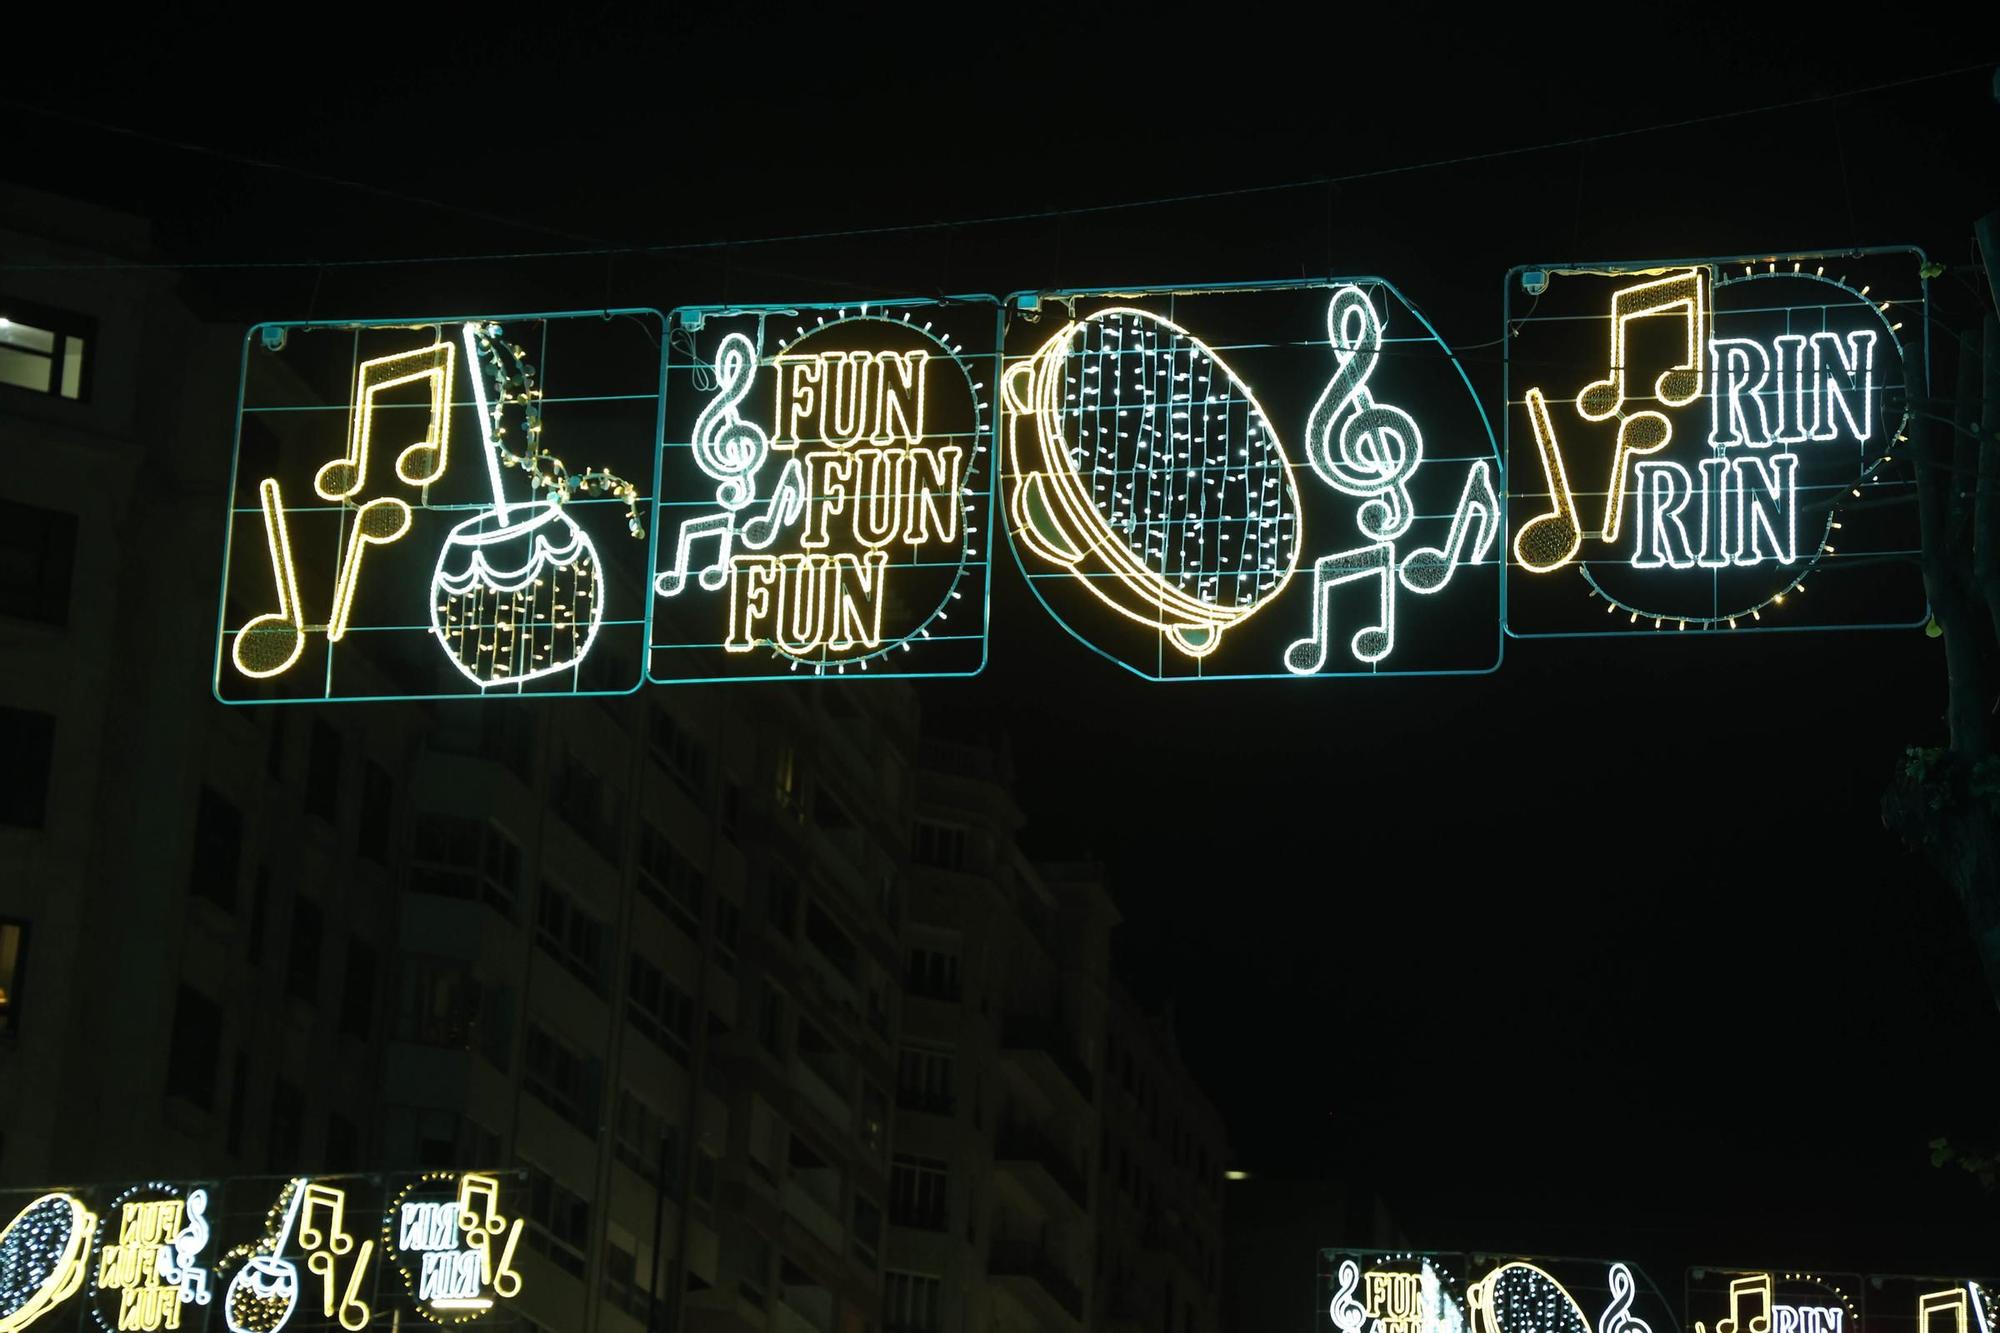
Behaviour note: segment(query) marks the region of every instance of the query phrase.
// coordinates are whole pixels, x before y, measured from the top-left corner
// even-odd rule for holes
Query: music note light
[[[239,630],[232,647],[232,661],[245,676],[261,679],[281,674],[295,665],[304,650],[305,636],[297,579],[280,484],[275,477],[260,481],[259,496],[278,598],[278,610],[255,617]]]
[[[442,477],[448,458],[455,347],[442,339],[430,345],[365,361],[359,366],[347,450],[343,457],[321,466],[315,477],[315,489],[326,500],[350,499],[365,487],[378,408],[376,400],[384,391],[419,381],[428,381],[430,399],[425,436],[398,453],[395,474],[408,485],[425,486]]]
[[[1337,369],[1313,408],[1307,423],[1305,451],[1309,464],[1323,482],[1341,492],[1365,499],[1357,520],[1365,537],[1391,541],[1406,532],[1415,516],[1407,484],[1422,463],[1423,437],[1414,419],[1403,408],[1377,401],[1368,384],[1378,365],[1384,323],[1365,293],[1351,285],[1338,288],[1328,304],[1327,327]]]
[[[1526,522],[1517,529],[1513,544],[1516,561],[1533,573],[1549,573],[1573,561],[1581,548],[1582,534],[1577,522],[1575,502],[1560,447],[1550,419],[1546,398],[1538,387],[1526,391],[1526,401],[1543,474],[1551,494],[1553,509]]]
[[[1471,464],[1443,547],[1415,548],[1401,561],[1400,580],[1411,592],[1428,595],[1443,590],[1461,563],[1482,563],[1497,538],[1500,522],[1499,503],[1493,487],[1490,464],[1482,460]],[[1465,557],[1466,543],[1476,524],[1478,536],[1472,539],[1472,551],[1469,561]]]
[[[1283,657],[1286,669],[1296,675],[1311,675],[1325,668],[1335,621],[1332,606],[1332,590],[1347,583],[1375,577],[1378,581],[1377,613],[1375,623],[1362,625],[1349,639],[1350,652],[1356,659],[1373,665],[1392,653],[1395,643],[1395,597],[1396,556],[1393,542],[1379,542],[1369,546],[1318,557],[1314,566],[1313,581],[1312,626],[1310,635],[1291,644]]]

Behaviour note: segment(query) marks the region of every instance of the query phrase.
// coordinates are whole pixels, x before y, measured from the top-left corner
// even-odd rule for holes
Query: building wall
[[[1128,1026],[1108,973],[1113,906],[1095,867],[1037,865],[1021,852],[1007,766],[990,752],[921,742],[915,693],[896,683],[654,689],[624,698],[225,708],[209,695],[240,327],[205,325],[170,275],[111,268],[93,276],[9,274],[0,296],[79,315],[90,336],[88,391],[75,400],[0,385],[0,452],[0,502],[14,503],[0,555],[0,722],[13,759],[0,805],[0,923],[28,941],[0,1029],[0,1185],[513,1163],[534,1167],[520,1314],[562,1333],[1073,1329],[1105,1320],[1104,1253],[1151,1253],[1107,1175],[1104,1145],[1125,1132],[1105,1060]],[[0,250],[68,258],[142,253],[142,227],[41,197],[0,194]],[[1181,1069],[1160,1064],[1163,1096],[1197,1097]]]

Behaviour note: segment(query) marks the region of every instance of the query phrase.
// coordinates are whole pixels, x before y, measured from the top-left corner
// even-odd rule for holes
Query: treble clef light
[[[1356,519],[1363,533],[1376,540],[1391,540],[1405,533],[1416,516],[1406,483],[1422,461],[1422,436],[1413,418],[1399,407],[1377,401],[1367,385],[1380,357],[1382,323],[1368,296],[1352,284],[1337,289],[1329,304],[1327,318],[1329,337],[1338,365],[1308,419],[1304,452],[1314,471],[1329,487],[1366,501]]]
[[[1598,1323],[1598,1333],[1651,1333],[1650,1325],[1630,1314],[1635,1294],[1635,1282],[1630,1270],[1624,1263],[1615,1263],[1610,1266],[1608,1277],[1611,1299]]]
[[[1366,1308],[1353,1297],[1359,1285],[1359,1268],[1352,1259],[1342,1260],[1339,1269],[1340,1287],[1329,1308],[1329,1316],[1342,1333],[1358,1333],[1366,1319]]]
[[[755,495],[754,476],[768,458],[769,437],[758,424],[744,419],[738,409],[753,387],[757,362],[755,347],[747,335],[734,331],[723,339],[716,354],[716,392],[697,417],[691,438],[695,461],[704,473],[718,482],[717,502],[731,512],[749,506]]]

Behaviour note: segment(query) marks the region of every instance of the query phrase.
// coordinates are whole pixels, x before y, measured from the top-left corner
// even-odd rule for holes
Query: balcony
[[[803,1057],[795,1057],[792,1066],[792,1085],[832,1126],[844,1134],[853,1129],[853,1109],[846,1099],[829,1080],[827,1074],[816,1068]]]
[[[995,1162],[1030,1164],[1047,1174],[1068,1198],[1080,1208],[1088,1208],[1087,1182],[1072,1160],[1038,1128],[1022,1122],[1002,1123],[996,1136]]]
[[[1077,1054],[1067,1029],[1055,1020],[1037,1016],[1009,1015],[1003,1025],[1001,1045],[1008,1052],[1027,1052],[1047,1059],[1055,1069],[1088,1103],[1094,1101],[1094,1078]]]
[[[1084,1303],[1082,1291],[1047,1253],[1032,1243],[996,1240],[992,1244],[987,1265],[989,1276],[1002,1279],[1019,1279],[1032,1284],[1074,1321],[1082,1323]],[[1041,1314],[1031,1296],[1027,1303],[1031,1313]]]
[[[910,1087],[898,1087],[896,1104],[899,1109],[946,1117],[955,1116],[957,1103],[955,1095],[950,1093]]]
[[[784,1210],[794,1221],[836,1256],[842,1252],[842,1227],[819,1189],[811,1181],[800,1177],[832,1176],[832,1172],[803,1172],[784,1182],[781,1193]],[[832,1188],[838,1189],[836,1177]]]

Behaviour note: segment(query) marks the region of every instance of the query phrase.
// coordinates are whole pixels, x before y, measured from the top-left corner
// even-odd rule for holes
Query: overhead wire
[[[1991,59],[1859,87],[1625,129],[1337,174],[1091,204],[991,214],[968,218],[922,220],[855,227],[678,242],[603,244],[555,249],[381,257],[219,260],[16,262],[0,264],[0,271],[163,270],[183,271],[385,267],[480,263],[508,263],[624,255],[673,255],[739,247],[799,244],[1080,217],[1333,186],[1461,166],[1672,131],[1868,95],[1991,69]],[[402,196],[388,189],[170,140],[175,146],[321,179],[328,182],[470,214],[472,210],[419,196]],[[2,97],[0,104],[47,114],[58,114]],[[155,137],[98,122],[88,122],[104,128],[145,138]]]

